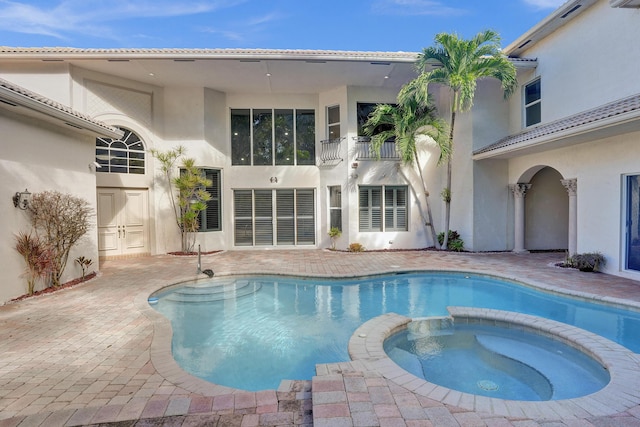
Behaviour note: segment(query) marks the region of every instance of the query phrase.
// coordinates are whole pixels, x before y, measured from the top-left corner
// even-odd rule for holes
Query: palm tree
[[[436,110],[429,97],[421,98],[414,96],[404,96],[398,105],[378,104],[372,112],[363,127],[363,131],[366,135],[371,136],[371,149],[379,159],[381,149],[386,140],[395,139],[396,148],[405,164],[415,164],[421,180],[426,202],[426,223],[430,228],[434,246],[438,246],[437,236],[433,222],[429,199],[429,195],[419,159],[416,141],[418,136],[424,135],[434,140],[441,150],[441,160],[446,151],[447,141],[444,121],[437,117]]]
[[[443,248],[447,248],[449,238],[452,165],[451,155],[453,147],[454,130],[457,112],[469,111],[473,105],[473,101],[478,80],[484,78],[494,78],[500,81],[506,99],[517,89],[516,68],[503,53],[500,46],[500,36],[492,30],[485,30],[469,40],[460,39],[456,34],[441,33],[435,36],[436,46],[425,48],[419,56],[417,66],[422,75],[407,85],[404,95],[412,98],[427,99],[429,83],[438,83],[449,87],[451,110],[449,129],[448,147],[443,151],[447,161],[447,173],[446,186],[441,193],[445,204],[445,227]],[[428,72],[423,71],[429,64],[438,67]]]

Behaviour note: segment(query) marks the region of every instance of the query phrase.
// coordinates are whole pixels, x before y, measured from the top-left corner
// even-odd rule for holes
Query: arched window
[[[145,150],[144,145],[139,136],[130,130],[125,128],[118,128],[124,132],[123,137],[119,139],[101,138],[96,138],[96,160],[100,166],[96,171],[103,173],[145,174]]]

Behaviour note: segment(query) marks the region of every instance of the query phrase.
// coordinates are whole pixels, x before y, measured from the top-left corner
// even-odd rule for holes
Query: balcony
[[[356,150],[356,160],[391,160],[396,161],[401,159],[400,155],[397,151],[395,141],[386,141],[381,145],[379,156],[372,150],[371,144],[371,140],[369,137],[359,136],[354,138]]]
[[[321,142],[320,157],[322,164],[334,164],[338,163],[343,160],[340,156],[340,149],[342,141],[346,138],[341,137],[339,138],[330,139],[319,141]]]

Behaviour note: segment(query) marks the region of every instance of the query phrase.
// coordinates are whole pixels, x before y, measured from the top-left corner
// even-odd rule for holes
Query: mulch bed
[[[83,278],[78,278],[60,285],[61,286],[55,287],[51,286],[41,290],[37,291],[30,295],[26,294],[16,298],[9,301],[12,302],[24,300],[30,298],[53,293],[58,291],[64,289],[70,288],[74,286],[92,279],[97,276],[97,272],[93,272],[84,276],[84,280]]]
[[[198,255],[198,252],[186,252],[179,251],[175,252],[168,252],[169,255],[180,256],[191,256]],[[203,255],[208,255],[218,253],[222,251],[220,250],[216,250],[214,251],[200,252],[202,256]]]

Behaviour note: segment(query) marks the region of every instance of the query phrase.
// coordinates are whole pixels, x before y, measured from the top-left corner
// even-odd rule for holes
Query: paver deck
[[[84,284],[52,294],[0,306],[0,427],[17,426],[131,425],[214,426],[465,426],[640,426],[640,406],[625,407],[619,412],[601,409],[596,399],[588,410],[581,410],[559,400],[547,414],[525,409],[518,413],[510,413],[507,406],[497,411],[476,406],[474,410],[456,394],[429,394],[400,385],[357,361],[318,366],[318,375],[311,381],[284,381],[278,390],[248,392],[214,385],[190,376],[179,368],[170,354],[170,328],[167,321],[147,305],[147,298],[150,293],[166,285],[195,278],[196,258],[164,255],[102,262],[100,276]],[[351,276],[407,270],[457,270],[493,274],[538,286],[578,294],[589,294],[611,302],[630,303],[640,307],[640,282],[603,274],[582,273],[552,266],[564,256],[558,253],[526,254],[458,254],[429,251],[368,252],[355,254],[320,250],[253,250],[223,252],[202,257],[202,267],[214,269],[216,275],[262,273],[320,276]],[[505,405],[504,401],[493,399],[492,405]]]

